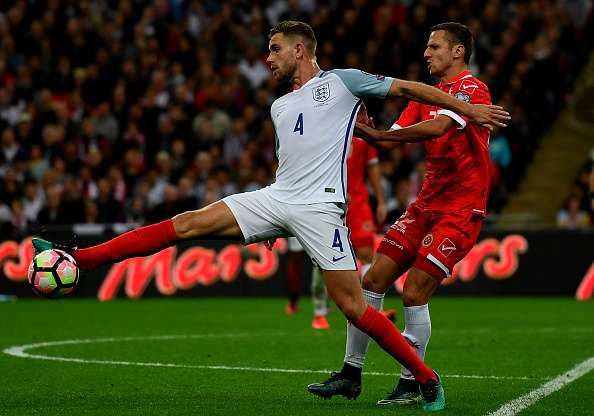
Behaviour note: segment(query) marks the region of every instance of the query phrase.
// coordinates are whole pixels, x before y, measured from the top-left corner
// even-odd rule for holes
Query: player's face
[[[269,54],[267,61],[272,71],[273,77],[280,82],[292,80],[296,71],[297,65],[295,57],[295,49],[293,43],[282,33],[277,33],[269,40]]]
[[[439,77],[444,76],[449,68],[454,64],[454,53],[456,46],[450,43],[444,30],[439,30],[431,33],[428,40],[427,47],[424,53],[424,57],[427,63],[430,74]]]

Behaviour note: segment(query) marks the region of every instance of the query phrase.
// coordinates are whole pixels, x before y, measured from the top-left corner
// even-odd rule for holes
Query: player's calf
[[[358,275],[355,271],[342,271],[334,270],[332,271],[324,271],[324,278],[328,292],[329,297],[333,300],[341,311],[349,321],[356,322],[364,313],[367,306],[363,297]]]

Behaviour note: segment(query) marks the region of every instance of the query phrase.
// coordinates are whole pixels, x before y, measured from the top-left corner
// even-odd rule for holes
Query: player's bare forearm
[[[356,122],[355,127],[354,134],[363,139],[373,146],[386,150],[396,147],[398,143],[393,141],[391,142],[380,142],[380,135],[381,131],[366,125],[362,123]]]
[[[428,104],[444,108],[469,117],[473,122],[491,129],[494,127],[507,127],[505,123],[511,119],[509,113],[499,106],[478,104],[469,104],[450,95],[438,89],[422,83],[411,81],[396,79],[392,82],[388,95],[393,96],[406,97],[422,103]]]
[[[356,122],[356,130],[359,135],[367,141],[381,148],[390,149],[394,147],[399,143],[411,143],[434,139],[443,135],[450,129],[454,127],[454,122],[447,116],[441,115],[434,119],[421,122],[411,126],[395,130],[383,131],[374,129],[368,126]]]
[[[457,99],[446,93],[436,88],[419,82],[395,79],[389,91],[389,95],[405,97],[422,103],[432,105],[451,110],[459,114],[463,114],[470,117],[472,113],[472,105]]]

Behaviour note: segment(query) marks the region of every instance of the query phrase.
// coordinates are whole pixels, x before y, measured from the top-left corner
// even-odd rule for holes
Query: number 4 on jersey
[[[300,113],[297,119],[296,126],[295,124],[294,132],[299,132],[301,136],[302,134],[303,136],[303,113]]]

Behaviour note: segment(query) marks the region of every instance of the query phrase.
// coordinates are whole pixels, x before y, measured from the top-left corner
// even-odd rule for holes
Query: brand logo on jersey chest
[[[444,256],[444,257],[448,257],[452,252],[456,250],[456,247],[454,243],[448,238],[444,238],[444,239],[439,246],[439,249]]]
[[[466,92],[468,94],[472,95],[478,87],[473,81],[469,80],[463,80],[460,85],[460,86],[459,90],[462,91]]]
[[[313,99],[318,102],[322,102],[327,101],[330,97],[330,84],[328,83],[324,83],[326,84],[319,85],[313,88],[312,91],[313,95]]]

